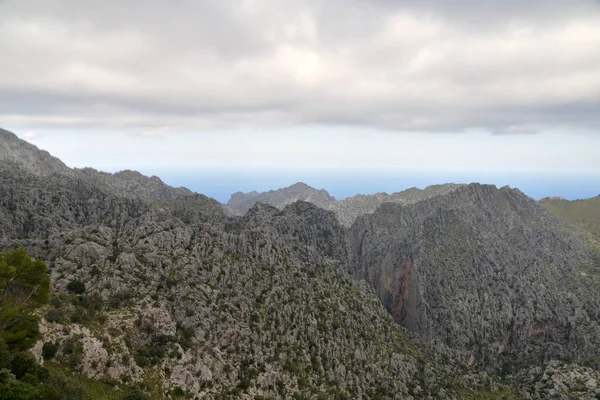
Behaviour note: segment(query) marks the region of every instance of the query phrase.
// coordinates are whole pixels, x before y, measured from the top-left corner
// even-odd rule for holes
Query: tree
[[[39,317],[32,312],[49,301],[50,277],[46,274],[47,266],[40,258],[34,260],[28,256],[23,248],[19,248],[0,255],[0,336],[9,348],[21,350],[25,350],[33,345],[39,336],[38,323]]]

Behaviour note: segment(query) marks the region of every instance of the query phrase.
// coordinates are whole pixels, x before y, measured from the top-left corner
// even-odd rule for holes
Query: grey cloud
[[[166,126],[186,130],[220,127],[273,126],[309,124],[356,125],[394,130],[435,131],[463,131],[482,128],[497,133],[527,133],[557,128],[600,129],[600,28],[600,4],[596,1],[571,0],[493,1],[399,1],[386,0],[286,1],[265,0],[161,1],[101,2],[66,0],[30,1],[0,0],[0,47],[4,56],[0,68],[0,118],[13,126],[36,127],[72,127],[111,126],[143,132]]]

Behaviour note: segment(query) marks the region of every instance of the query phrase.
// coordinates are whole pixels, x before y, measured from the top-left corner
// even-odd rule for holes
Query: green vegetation
[[[39,318],[32,312],[36,309],[47,303],[49,297],[50,277],[46,274],[47,266],[41,259],[32,260],[22,247],[0,256],[0,340],[12,351],[29,349],[39,337],[38,322]]]
[[[67,286],[67,290],[72,293],[77,294],[83,294],[85,291],[85,285],[81,280],[75,279],[70,282]]]
[[[49,371],[37,364],[33,355],[24,351],[31,348],[40,335],[38,327],[39,318],[32,312],[48,302],[50,280],[46,273],[47,267],[41,259],[33,260],[28,256],[23,247],[0,255],[0,399],[60,399],[59,392],[54,388],[44,383],[49,379]]]
[[[540,204],[550,212],[560,217],[565,219],[575,225],[600,237],[600,196],[589,198],[590,199],[570,201],[562,199],[551,198],[547,198],[540,200]]]
[[[34,356],[28,351],[40,337],[38,325],[39,317],[33,312],[49,302],[50,281],[45,263],[40,259],[33,260],[22,247],[0,255],[0,400],[25,400],[42,399],[47,400],[74,399],[144,400],[151,398],[142,392],[125,388],[119,390],[107,383],[87,378],[68,369],[64,366],[49,360],[56,358],[61,360],[66,366],[77,367],[83,356],[83,345],[79,336],[73,336],[59,344],[48,342],[42,346],[42,355],[46,362],[44,366],[39,365]],[[82,281],[69,284],[69,291],[78,294],[65,295],[78,297],[76,302],[84,304],[79,308],[96,310],[96,298],[80,296],[86,291]],[[58,309],[54,309],[56,318],[61,317]],[[59,300],[55,305],[63,303]]]
[[[45,342],[42,348],[42,353],[44,360],[49,360],[54,358],[58,350],[58,348],[55,344],[51,342],[47,342],[46,344]]]

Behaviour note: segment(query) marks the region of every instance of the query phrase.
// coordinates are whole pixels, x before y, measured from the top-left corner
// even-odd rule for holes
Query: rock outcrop
[[[209,199],[199,198],[170,207],[149,207],[140,216],[131,215],[125,224],[112,224],[112,211],[100,208],[96,222],[50,233],[48,238],[13,239],[9,246],[24,245],[32,255],[43,257],[49,263],[55,296],[42,324],[45,340],[62,344],[61,349],[80,346],[81,357],[77,359],[60,349],[57,359],[91,377],[143,384],[149,373],[164,384],[166,393],[176,388],[198,398],[241,397],[302,398],[422,398],[442,392],[453,398],[459,394],[446,382],[464,370],[460,363],[435,363],[423,348],[416,345],[390,316],[365,281],[354,281],[347,272],[346,234],[333,213],[299,201],[280,211],[269,205],[257,204],[242,218],[216,214]],[[67,293],[68,283],[77,280],[85,283],[86,291],[82,297]],[[485,378],[474,387],[485,389]]]

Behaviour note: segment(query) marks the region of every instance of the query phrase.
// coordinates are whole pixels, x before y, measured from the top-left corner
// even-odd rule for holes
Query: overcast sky
[[[93,1],[77,0],[0,0],[0,125],[60,157],[71,166],[90,166],[111,170],[126,168],[199,168],[211,166],[416,168],[424,170],[557,171],[591,173],[600,172],[600,2],[591,0],[457,0],[453,1],[337,0]]]

